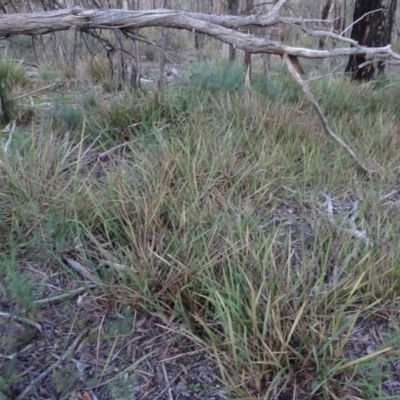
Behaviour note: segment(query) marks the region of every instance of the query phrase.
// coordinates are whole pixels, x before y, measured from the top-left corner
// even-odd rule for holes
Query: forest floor
[[[325,136],[319,120],[292,77],[276,65],[267,77],[255,69],[250,100],[245,101],[244,70],[240,64],[203,62],[196,66],[171,66],[164,99],[154,93],[155,62],[145,63],[144,92],[117,89],[107,71],[107,60],[93,59],[89,69],[75,71],[50,64],[33,67],[0,58],[0,71],[8,68],[12,109],[16,124],[3,124],[0,159],[0,399],[188,399],[384,399],[400,397],[399,275],[400,193],[400,88],[393,71],[372,83],[358,85],[333,75],[309,83],[336,133],[356,151],[357,155],[377,172],[366,175],[343,150]],[[309,75],[324,74],[305,62]],[[51,86],[29,96],[25,95],[46,86]]]

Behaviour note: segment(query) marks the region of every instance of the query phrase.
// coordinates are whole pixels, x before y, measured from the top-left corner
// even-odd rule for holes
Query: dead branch
[[[87,291],[88,288],[93,288],[97,286],[94,284],[89,284],[85,287],[81,287],[59,295],[42,299],[33,301],[33,304],[38,305],[46,304],[47,305],[48,303],[57,302],[62,300],[67,299],[79,293]]]
[[[374,172],[372,169],[368,168],[365,164],[360,161],[353,150],[339,137],[334,133],[330,127],[327,119],[323,113],[317,101],[316,101],[309,88],[307,82],[303,80],[293,65],[288,55],[284,55],[283,59],[288,69],[292,75],[302,88],[304,93],[311,104],[317,113],[321,121],[323,127],[326,133],[348,153],[356,162],[362,170],[370,174]]]
[[[19,96],[13,98],[12,101],[19,100],[19,99],[27,97],[42,91],[45,90],[52,88],[60,84],[58,83],[60,82],[56,82],[56,83],[43,87],[40,88],[25,94],[23,94]]]
[[[20,317],[14,316],[9,313],[5,312],[0,312],[0,317],[8,318],[14,320],[31,326],[35,328],[41,333],[43,332],[42,328],[40,324],[29,319],[24,317]]]
[[[279,16],[279,11],[286,1],[281,0],[269,13],[241,17],[237,16],[221,16],[197,13],[189,13],[173,10],[163,9],[139,11],[119,10],[84,10],[80,6],[62,10],[34,13],[0,14],[0,37],[8,37],[21,34],[32,35],[38,35],[57,31],[74,29],[82,31],[88,31],[94,29],[119,29],[125,31],[129,31],[139,28],[154,26],[188,30],[206,34],[224,42],[231,44],[237,48],[252,53],[265,53],[281,55],[287,54],[299,57],[317,59],[364,54],[367,58],[383,60],[395,59],[400,62],[400,55],[395,53],[390,46],[371,48],[360,46],[352,43],[352,47],[339,48],[328,50],[321,50],[287,46],[281,42],[273,41],[236,31],[235,29],[248,26],[270,26],[287,21]],[[332,32],[316,32],[318,36],[326,35],[332,37]],[[350,42],[340,35],[335,35],[335,39]],[[296,19],[287,19],[294,23]]]

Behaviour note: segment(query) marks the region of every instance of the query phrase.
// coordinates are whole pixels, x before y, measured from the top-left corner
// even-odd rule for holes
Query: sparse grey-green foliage
[[[58,75],[57,71],[50,69],[46,68],[42,68],[44,69],[41,69],[39,74],[40,78],[46,82],[52,83],[57,76]]]
[[[18,35],[12,37],[8,39],[10,44],[10,47],[14,49],[27,50],[33,49],[32,48],[32,37],[27,35]]]
[[[5,287],[10,298],[26,310],[31,310],[33,303],[33,295],[35,284],[31,282],[29,278],[21,273],[21,267],[15,260],[11,259],[3,258],[0,262],[0,274],[3,279],[2,281]]]
[[[84,115],[82,111],[75,106],[72,105],[65,102],[61,102],[57,107],[53,115],[54,123],[61,128],[65,130],[73,131],[79,128],[81,128],[84,121]]]
[[[127,307],[123,312],[118,312],[119,316],[109,325],[107,332],[107,336],[111,338],[115,338],[117,336],[121,336],[126,335],[132,330],[133,326],[133,319],[131,310]]]
[[[197,65],[191,70],[186,84],[188,95],[195,97],[201,95],[224,96],[228,94],[241,93],[244,89],[246,71],[243,65],[238,62],[232,63],[225,61],[217,64],[209,62],[204,62]],[[257,72],[252,75],[252,90],[256,92],[264,95],[271,101],[284,101],[290,103],[295,103],[299,101],[304,97],[301,89],[286,70],[271,76],[267,76]]]
[[[266,76],[263,74],[254,74],[252,84],[254,90],[266,96],[269,100],[274,102],[279,101],[283,101],[289,103],[296,103],[303,99],[303,93],[301,87],[297,84],[286,70],[285,71],[278,73],[274,76]]]
[[[96,97],[96,94],[92,92],[90,92],[85,94],[84,94],[82,98],[82,105],[85,110],[90,110],[90,108],[93,108],[98,105],[98,101]]]
[[[230,94],[243,91],[246,71],[244,67],[241,63],[232,63],[225,61],[218,64],[203,62],[196,65],[190,72],[190,76],[187,83],[188,90],[195,92],[198,91],[202,91],[214,95],[222,94],[223,95]]]
[[[18,361],[17,356],[12,359],[7,361],[3,369],[2,368],[2,373],[0,377],[0,400],[6,400],[11,397],[10,387],[14,384],[18,383],[19,379],[14,372]],[[0,343],[1,345],[1,338]]]
[[[129,374],[118,378],[112,381],[108,386],[112,400],[135,400],[135,397],[132,397],[132,389],[137,383],[137,377],[133,374]]]

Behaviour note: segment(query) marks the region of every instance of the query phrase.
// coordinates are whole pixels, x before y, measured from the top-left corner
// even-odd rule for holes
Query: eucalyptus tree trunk
[[[346,5],[346,0],[325,0],[321,10],[321,30],[333,30],[334,33],[339,34],[345,29]],[[319,48],[323,50],[327,37],[320,37],[319,42]],[[331,40],[334,48],[336,44],[336,40]]]
[[[334,3],[334,32],[339,34],[345,29],[346,25],[346,16],[347,4],[347,0],[335,0]]]
[[[159,99],[162,103],[164,100],[164,82],[165,84],[164,76],[166,59],[165,54],[167,47],[168,43],[167,32],[165,28],[161,28],[161,48],[159,56],[159,76],[157,82],[157,86],[159,94]],[[169,4],[168,0],[162,0],[162,8],[170,8],[170,4]]]
[[[10,118],[8,110],[6,103],[5,95],[2,87],[2,83],[0,80],[0,123],[2,123],[6,124],[10,122]]]
[[[323,21],[321,25],[322,29],[325,30],[327,27],[326,21],[328,18],[333,2],[333,0],[326,0],[325,3],[322,8],[321,15],[321,20]],[[325,44],[326,37],[320,37],[319,42],[319,49],[323,49]]]
[[[131,81],[132,86],[136,89],[141,90],[140,76],[141,72],[140,53],[140,41],[132,39],[131,45],[133,58],[131,61],[131,71],[130,75]],[[136,0],[130,0],[130,3],[126,0],[126,4],[123,6],[128,8],[126,9],[131,9],[135,10],[140,8],[140,0],[134,1]],[[139,28],[134,30],[133,29],[133,33],[139,37]]]
[[[382,47],[391,43],[391,36],[396,8],[397,0],[356,0],[353,20],[354,25],[351,34],[351,38],[357,41],[360,45],[370,47]],[[363,54],[349,56],[346,72],[350,74],[354,80],[367,81],[375,77],[377,71],[378,74],[384,72],[384,64],[381,60],[375,64],[373,60],[369,59]]]
[[[239,7],[239,0],[227,0],[228,6],[228,13],[231,15],[238,15]],[[229,46],[229,61],[235,61],[236,57],[236,51],[235,47],[231,44]]]
[[[245,51],[244,60],[246,68],[247,72],[248,70],[249,79],[251,79],[251,52]],[[254,0],[246,0],[246,14],[249,15],[253,13],[254,4]],[[252,35],[252,29],[253,28],[249,27],[247,29],[247,33]]]
[[[196,31],[194,31],[194,45],[196,50],[198,50],[202,47],[203,47],[205,35]],[[202,13],[207,12],[209,8],[207,4],[202,0],[197,0],[196,3],[196,12],[198,13]]]

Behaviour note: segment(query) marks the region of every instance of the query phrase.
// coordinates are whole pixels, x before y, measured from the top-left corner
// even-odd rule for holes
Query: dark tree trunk
[[[5,124],[9,123],[10,122],[10,118],[8,110],[4,93],[2,89],[1,82],[0,83],[0,122],[2,122]]]
[[[353,21],[357,21],[352,28],[351,38],[357,41],[360,45],[370,47],[381,47],[390,44],[396,6],[397,0],[356,0]],[[376,69],[380,75],[384,70],[384,63],[379,61],[376,65],[372,62],[360,68],[358,66],[373,60],[369,60],[363,55],[358,55],[354,56],[350,56],[346,69],[347,73],[351,74],[353,79],[367,81],[375,77]]]
[[[334,0],[326,0],[326,1],[323,7],[322,8],[321,17],[322,23],[322,29],[325,30],[327,25],[325,21],[328,19],[329,13],[332,5],[332,1]],[[319,49],[323,49],[324,47],[326,37],[321,37],[319,40]]]

